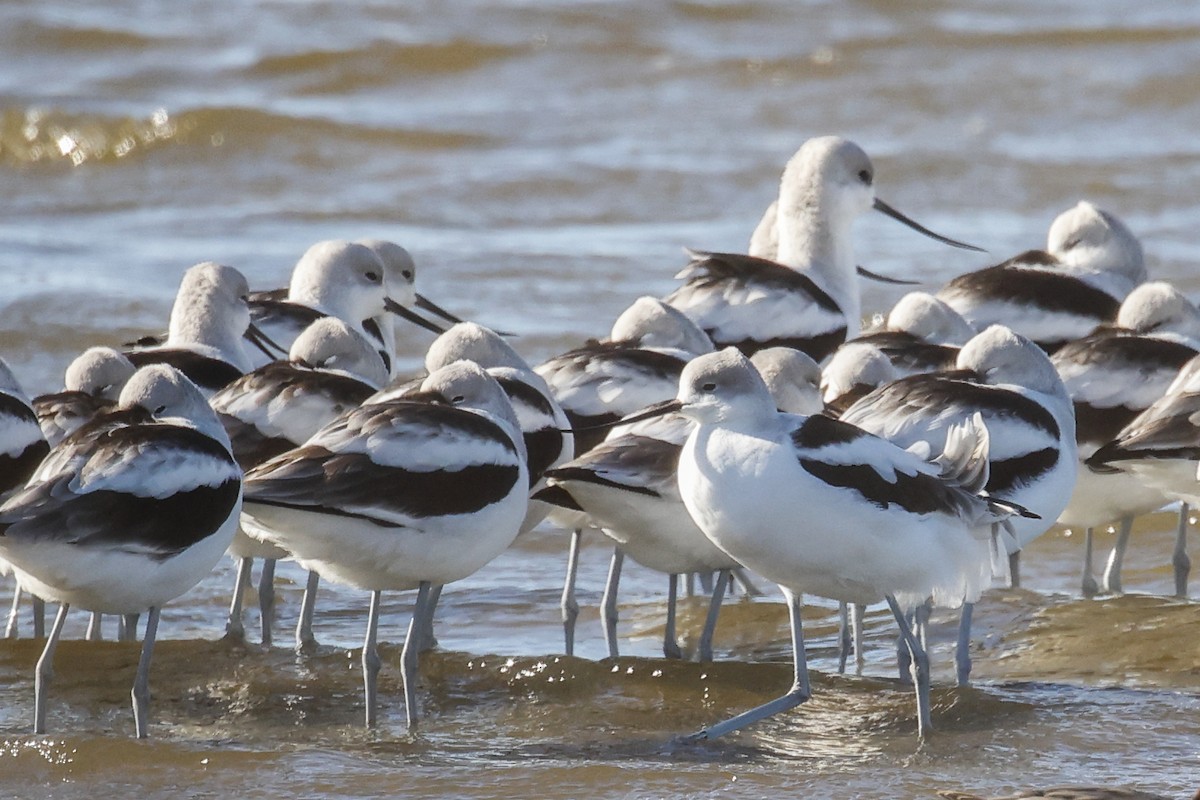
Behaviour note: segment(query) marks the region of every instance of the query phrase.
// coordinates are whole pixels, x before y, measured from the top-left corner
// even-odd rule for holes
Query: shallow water
[[[533,362],[599,334],[635,296],[669,292],[685,246],[739,250],[771,197],[784,161],[807,136],[838,132],[859,141],[877,162],[880,195],[934,229],[988,247],[987,256],[942,248],[880,217],[858,222],[857,260],[875,271],[939,282],[1043,242],[1051,218],[1084,196],[1121,215],[1144,239],[1151,272],[1196,293],[1200,10],[1181,3],[923,3],[912,9],[881,2],[423,3],[70,4],[51,2],[0,5],[0,299],[0,351],[32,394],[56,389],[67,361],[88,343],[116,343],[162,328],[183,268],[209,258],[239,266],[257,288],[280,284],[301,252],[316,239],[376,236],[400,241],[419,259],[422,292],[461,314],[520,334],[514,343]],[[976,613],[975,688],[951,689],[953,620],[937,616],[933,738],[918,746],[911,694],[894,681],[892,627],[880,609],[869,613],[866,677],[835,676],[833,609],[814,604],[805,615],[817,696],[803,708],[721,742],[685,749],[672,738],[771,697],[789,682],[786,612],[775,595],[727,602],[718,634],[718,665],[670,664],[658,658],[665,580],[629,565],[622,586],[622,660],[607,663],[596,608],[610,550],[594,535],[583,552],[579,659],[563,659],[557,606],[566,538],[546,525],[473,578],[447,590],[439,616],[440,650],[423,661],[421,730],[406,735],[396,662],[411,598],[386,597],[382,725],[363,732],[358,660],[366,596],[326,586],[318,616],[319,655],[299,660],[287,647],[303,577],[281,567],[279,645],[268,652],[218,642],[233,571],[231,563],[165,610],[153,669],[152,741],[132,742],[128,697],[137,646],[64,641],[57,658],[47,737],[29,737],[36,642],[0,642],[0,794],[18,797],[430,796],[797,796],[926,797],[938,786],[996,792],[1028,785],[1114,781],[1183,796],[1200,784],[1200,613],[1194,603],[1167,599],[1172,521],[1165,513],[1142,522],[1126,570],[1127,598],[1077,599],[1081,542],[1059,531],[1034,544],[1024,561],[1025,590],[990,592]],[[884,310],[904,289],[869,285],[863,306]],[[685,602],[685,647],[692,647],[704,604]],[[430,338],[414,333],[406,362],[415,365]],[[78,640],[85,620],[74,615],[67,636]]]

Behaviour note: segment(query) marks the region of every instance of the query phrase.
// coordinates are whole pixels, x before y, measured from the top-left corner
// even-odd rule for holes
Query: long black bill
[[[571,429],[560,430],[561,433],[571,433],[582,432],[612,428],[662,416],[680,411],[683,405],[681,401],[673,399],[651,405],[644,409],[613,421],[605,423],[598,423]]]
[[[874,209],[935,240],[954,247],[979,252],[987,252],[981,248],[940,235],[926,228],[895,209],[877,197],[873,204]]]
[[[390,298],[385,298],[385,309],[410,322],[439,335],[446,332],[446,329],[431,321],[424,318],[396,302]]]
[[[857,274],[865,278],[881,283],[895,285],[917,285],[921,283],[920,281],[894,278],[875,273],[860,265],[856,267]]]
[[[265,355],[272,359],[287,358],[288,350],[282,347],[268,336],[257,326],[252,321],[248,326],[244,338],[252,344]]]
[[[418,308],[428,311],[444,321],[456,324],[464,322],[464,320],[443,308],[419,293],[415,293],[416,300],[415,304]],[[516,334],[505,331],[494,330],[493,332],[500,336],[509,337],[515,337]]]

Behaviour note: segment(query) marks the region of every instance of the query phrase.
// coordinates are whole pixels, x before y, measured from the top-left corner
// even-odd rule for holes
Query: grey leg
[[[695,597],[696,581],[696,573],[691,572],[686,574],[685,589],[685,593],[687,597]]]
[[[139,664],[131,694],[132,698],[136,737],[142,740],[148,736],[148,705],[150,697],[148,678],[150,665],[160,614],[159,607],[151,607],[149,611]]]
[[[713,576],[711,571],[705,571],[698,574],[698,581],[701,592],[705,595],[711,596],[713,585]]]
[[[732,571],[733,576],[741,587],[744,594],[748,597],[755,597],[762,596],[763,592],[755,585],[744,568],[740,567],[735,567]]]
[[[97,612],[92,612],[89,617],[89,621],[85,636],[86,641],[98,641],[103,639],[101,628],[102,624],[102,615]]]
[[[855,660],[856,674],[862,675],[865,664],[865,657],[863,647],[863,634],[865,611],[865,605],[856,603],[851,605],[851,627]]]
[[[429,608],[424,617],[422,628],[418,631],[419,636],[417,640],[419,647],[419,652],[423,653],[432,650],[437,647],[438,642],[434,634],[434,618],[444,585],[438,584],[431,587],[428,600]]]
[[[65,619],[69,609],[69,604],[64,604],[60,606],[42,654],[37,663],[35,670],[35,691],[34,734],[45,734],[46,706],[46,692],[48,683],[53,674],[52,665],[55,650],[60,637]]]
[[[1190,509],[1187,503],[1183,503],[1180,508],[1176,537],[1172,559],[1172,563],[1174,570],[1175,597],[1186,598],[1191,561],[1187,553],[1187,537]]]
[[[682,659],[682,654],[678,644],[676,633],[676,615],[678,580],[678,575],[671,573],[668,577],[668,594],[666,623],[664,632],[663,649],[664,657],[670,659]]]
[[[850,615],[849,604],[845,602],[839,602],[839,648],[837,673],[844,675],[851,648]]]
[[[1085,532],[1085,551],[1081,590],[1083,598],[1094,598],[1099,592],[1099,586],[1094,576],[1093,562],[1094,534],[1093,528],[1087,528]]]
[[[45,616],[45,602],[42,598],[35,596],[31,596],[33,612],[33,618],[34,638],[40,639],[46,637]]]
[[[259,598],[261,634],[261,643],[268,648],[272,643],[272,630],[275,608],[274,578],[276,563],[276,559],[264,559],[260,577],[259,590]]]
[[[615,548],[612,558],[604,592],[601,611],[609,657],[616,659],[619,655],[619,648],[617,638],[617,627],[618,617],[617,594],[624,557],[623,553],[619,548]]]
[[[296,652],[305,653],[315,651],[317,644],[312,630],[315,600],[319,588],[320,576],[316,571],[309,571],[306,585],[302,600],[296,632]]]
[[[725,595],[732,581],[732,570],[724,569],[719,571],[710,603],[703,630],[699,641],[698,652],[698,660],[702,663],[712,662],[713,658],[713,641],[718,618]]]
[[[579,606],[576,598],[575,591],[582,529],[575,529],[571,534],[568,556],[567,569],[562,596],[560,604],[565,640],[565,653],[569,656],[573,656],[576,623],[579,612]]]
[[[243,600],[246,586],[250,583],[252,559],[243,557],[239,562],[226,628],[226,637],[231,639],[244,640],[245,632],[242,616]]]
[[[137,626],[140,614],[126,614],[119,617],[120,621],[118,635],[118,641],[137,641]]]
[[[362,661],[364,681],[365,707],[365,725],[372,728],[376,722],[377,679],[381,666],[381,661],[377,649],[377,632],[381,601],[381,591],[376,590],[371,592],[367,630],[362,653]]]
[[[918,711],[918,736],[923,738],[932,730],[931,719],[929,664],[927,655],[910,628],[906,616],[901,610],[895,598],[889,595],[886,599],[896,619],[902,638],[910,650],[913,669],[912,681],[916,688]]]
[[[419,663],[419,645],[417,632],[428,624],[433,612],[433,605],[430,601],[432,589],[430,582],[424,581],[419,584],[417,600],[414,606],[413,616],[401,655],[401,667],[406,707],[407,725],[410,730],[415,726],[418,716],[416,697],[416,682]]]
[[[1008,556],[1010,575],[1010,588],[1020,588],[1021,583],[1020,576],[1020,559],[1021,551],[1017,550]]]
[[[1132,516],[1121,519],[1116,542],[1110,555],[1103,578],[1105,591],[1114,594],[1123,594],[1121,575],[1125,555],[1132,528],[1133,520]]]
[[[744,727],[776,714],[793,708],[805,702],[811,695],[804,646],[801,616],[801,598],[783,590],[788,602],[791,624],[794,664],[794,679],[792,687],[783,696],[684,738],[685,742],[692,743],[715,738]]]
[[[902,634],[897,637],[897,659],[898,677],[901,682],[906,684],[911,681],[912,671],[912,653],[905,638]],[[906,614],[906,625],[910,623],[915,624],[915,612]]]
[[[13,599],[5,630],[5,638],[11,639],[18,638],[19,632],[18,627],[18,618],[22,589],[18,583],[14,589]]]
[[[956,660],[957,686],[968,686],[972,664],[970,652],[970,636],[974,606],[974,603],[964,603],[961,611],[959,631],[956,646]]]

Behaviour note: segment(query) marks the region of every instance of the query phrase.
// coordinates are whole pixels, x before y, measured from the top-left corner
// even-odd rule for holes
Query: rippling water
[[[634,296],[668,292],[684,247],[740,249],[774,192],[783,163],[808,136],[837,132],[859,141],[877,161],[880,195],[935,229],[988,247],[990,256],[943,249],[881,218],[858,222],[858,261],[877,271],[939,282],[1043,242],[1051,218],[1084,196],[1120,214],[1144,240],[1152,273],[1196,292],[1200,93],[1200,8],[1177,2],[842,3],[810,2],[534,3],[476,0],[447,3],[16,3],[0,5],[0,303],[0,350],[32,394],[57,388],[64,366],[82,347],[161,329],[183,268],[210,258],[240,267],[257,287],[281,284],[301,251],[317,239],[377,236],[402,242],[419,259],[423,292],[462,314],[521,334],[516,345],[534,362],[605,329]],[[50,737],[28,737],[36,643],[0,642],[0,795],[54,797],[507,796],[795,796],[928,797],[936,786],[996,791],[1037,784],[1113,781],[1184,796],[1200,777],[1200,612],[1194,604],[1143,595],[1087,602],[1076,599],[1081,542],[1058,531],[1035,544],[1025,562],[1026,590],[989,593],[977,613],[976,687],[951,689],[950,618],[935,640],[934,738],[918,747],[911,698],[893,679],[891,625],[879,610],[869,615],[866,677],[833,676],[834,617],[825,605],[808,609],[817,697],[797,711],[703,748],[679,748],[671,738],[770,697],[789,682],[786,612],[773,596],[727,603],[718,635],[719,664],[702,667],[657,661],[664,580],[630,566],[623,584],[622,647],[631,657],[607,663],[595,610],[609,550],[596,538],[584,550],[580,656],[563,659],[557,604],[565,540],[548,526],[446,596],[438,621],[442,650],[425,659],[420,697],[428,716],[415,737],[405,734],[395,663],[410,598],[387,598],[381,728],[363,732],[357,654],[367,599],[352,591],[325,590],[317,632],[325,647],[312,659],[218,642],[231,564],[166,610],[153,671],[152,741],[132,742],[127,694],[138,651],[130,644],[63,642],[51,691]],[[1159,595],[1169,592],[1170,518],[1143,521],[1127,571],[1127,588]],[[280,627],[294,623],[300,575],[283,568]],[[902,291],[871,285],[863,308],[881,311]],[[414,333],[406,354],[414,366],[430,339]],[[689,600],[684,619],[693,637],[703,604]]]

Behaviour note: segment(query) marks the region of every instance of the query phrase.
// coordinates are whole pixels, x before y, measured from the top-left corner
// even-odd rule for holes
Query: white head
[[[113,401],[117,400],[124,385],[135,372],[135,368],[128,358],[113,348],[97,346],[86,350],[72,361],[65,371],[64,388],[68,391],[77,391]]]
[[[826,403],[833,403],[850,393],[876,388],[897,379],[899,375],[891,361],[878,347],[864,342],[849,342],[838,349],[822,371],[821,384],[822,399]]]
[[[228,449],[230,445],[227,434],[207,401],[196,386],[183,374],[169,365],[157,364],[142,367],[131,376],[120,393],[118,404],[121,409],[140,407],[147,411],[157,420],[191,427],[220,442]]]
[[[784,347],[774,347],[757,351],[750,360],[763,378],[779,410],[794,414],[807,415],[819,413],[823,407],[820,391],[821,368],[813,359],[801,351]]]
[[[250,323],[250,313],[248,303],[249,286],[244,275],[234,268],[212,262],[203,262],[188,269],[184,275],[171,313],[167,346],[199,345],[215,349],[226,360],[245,371],[250,370],[250,361],[245,350],[243,337]]]
[[[356,242],[371,250],[383,265],[387,292],[398,304],[408,307],[416,303],[416,292],[415,288],[416,268],[414,260],[406,249],[391,241],[376,239],[363,239]]]
[[[531,371],[529,364],[506,342],[492,330],[473,322],[462,322],[454,325],[434,341],[427,352],[425,360],[425,369],[431,373],[440,368],[457,361],[471,361],[486,369],[497,367],[507,367],[527,372]]]
[[[6,362],[0,357],[0,392],[19,398],[28,404],[29,400],[16,377]]]
[[[717,352],[700,356],[687,363],[681,375],[677,399],[680,413],[701,423],[736,422],[762,423],[774,419],[778,411],[762,377],[751,362],[735,348],[730,347]]]
[[[443,403],[486,416],[506,423],[523,462],[527,457],[520,427],[511,403],[497,381],[478,365],[469,361],[457,361],[439,368],[423,380],[419,390],[422,394],[435,395]]]
[[[906,332],[930,344],[961,346],[977,333],[966,320],[947,304],[934,296],[924,292],[910,292],[900,299],[889,312],[885,324],[886,330]]]
[[[956,363],[957,368],[975,372],[983,382],[992,385],[1005,385],[1022,387],[1056,397],[1069,404],[1069,396],[1060,377],[1046,353],[1028,339],[1002,325],[992,325],[971,339],[961,348]]]
[[[379,351],[363,335],[339,318],[327,316],[313,322],[293,342],[289,352],[289,360],[303,362],[315,368],[343,372],[360,379],[378,388],[388,381],[388,372]]]
[[[1116,320],[1117,327],[1145,334],[1172,334],[1192,338],[1200,338],[1200,310],[1176,288],[1165,282],[1146,282],[1133,289],[1120,306]]]
[[[289,301],[321,310],[357,325],[364,320],[384,315],[388,290],[385,283],[385,267],[374,251],[362,244],[340,240],[326,240],[312,245],[303,255],[294,267],[288,295]]]
[[[713,344],[707,334],[682,312],[653,297],[645,296],[639,298],[616,319],[609,336],[612,341],[631,341],[645,347],[674,348],[696,355],[712,352]]]
[[[1049,228],[1047,250],[1069,266],[1113,273],[1126,278],[1131,286],[1144,282],[1147,278],[1142,247],[1137,238],[1124,223],[1110,213],[1102,210],[1086,201],[1080,201],[1077,205],[1057,216]]]

